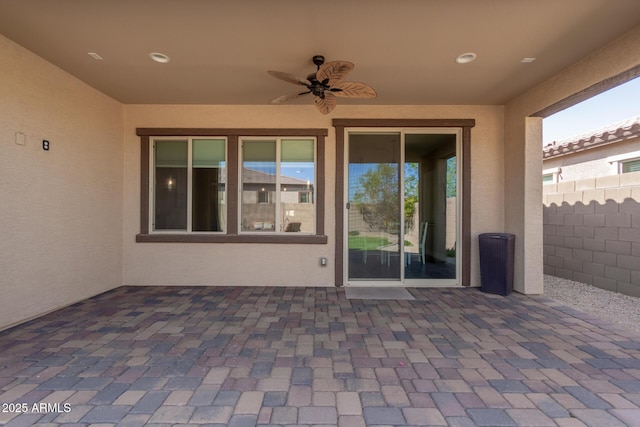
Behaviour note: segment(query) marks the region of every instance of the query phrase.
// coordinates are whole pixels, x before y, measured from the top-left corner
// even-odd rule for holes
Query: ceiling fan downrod
[[[317,79],[316,75],[317,71],[308,75],[307,78],[312,84],[308,87],[310,91],[313,95],[324,99],[324,91],[329,88],[325,82],[321,82]],[[317,66],[317,70],[319,70],[320,66],[324,64],[325,60],[324,56],[320,55],[315,55],[312,59],[313,63]]]
[[[319,71],[320,66],[324,63],[325,59],[324,56],[320,55],[314,55],[312,59],[313,62],[317,67]]]

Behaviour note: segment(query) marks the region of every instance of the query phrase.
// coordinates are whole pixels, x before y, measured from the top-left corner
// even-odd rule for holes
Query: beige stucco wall
[[[479,273],[477,247],[477,235],[483,232],[501,230],[504,222],[502,156],[503,107],[499,106],[359,106],[339,105],[330,116],[321,115],[312,105],[264,106],[189,106],[127,105],[125,109],[124,139],[125,143],[124,169],[126,186],[124,197],[124,278],[126,284],[135,285],[171,284],[176,285],[273,285],[334,286],[335,223],[335,132],[331,125],[332,118],[470,118],[476,120],[476,127],[472,129],[471,155],[472,159],[472,210],[471,227],[473,239],[471,263],[472,267],[472,286],[479,286]],[[136,127],[265,128],[326,128],[330,131],[326,141],[326,192],[325,231],[328,237],[328,245],[215,244],[199,244],[135,243],[135,235],[139,232],[140,182],[140,140],[135,133]],[[320,267],[319,257],[328,257],[328,267]]]
[[[122,284],[283,285],[334,285],[335,210],[333,190],[335,179],[335,139],[331,118],[475,118],[477,126],[472,131],[472,218],[471,286],[479,286],[477,235],[489,231],[505,231],[517,234],[515,289],[525,293],[542,292],[541,119],[526,117],[556,102],[640,63],[640,26],[505,106],[371,106],[341,105],[329,116],[320,115],[312,105],[264,106],[123,106],[4,38],[0,38],[0,112],[0,178],[0,226],[3,237],[0,241],[0,299],[3,303],[0,319],[0,329]],[[328,245],[196,244],[134,243],[139,226],[139,139],[135,134],[135,127],[216,127],[327,128],[326,233],[329,239]],[[25,134],[25,145],[14,144],[16,132]],[[51,141],[51,151],[45,152],[41,147],[42,138]],[[328,267],[319,266],[319,257],[329,258]]]
[[[633,30],[589,55],[582,60],[505,105],[505,205],[506,231],[516,234],[516,248],[514,289],[528,293],[542,293],[543,270],[541,261],[543,253],[542,236],[542,183],[540,177],[542,169],[542,157],[541,118],[528,117],[547,107],[606,79],[615,76],[640,64],[640,25]]]
[[[47,62],[0,35],[0,215],[0,329],[108,290],[122,284],[122,106]],[[24,135],[24,145],[15,144],[16,132]],[[43,151],[42,139],[50,140],[50,151]]]

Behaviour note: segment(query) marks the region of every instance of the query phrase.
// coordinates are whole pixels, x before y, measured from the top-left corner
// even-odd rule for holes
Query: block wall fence
[[[636,172],[544,185],[543,191],[544,274],[555,276],[593,285],[597,287],[633,296],[640,296],[640,172]]]

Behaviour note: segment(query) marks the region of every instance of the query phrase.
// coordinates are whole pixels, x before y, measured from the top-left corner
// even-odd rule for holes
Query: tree
[[[357,204],[363,215],[364,220],[372,229],[381,230],[386,229],[393,223],[399,223],[398,208],[398,199],[399,195],[398,182],[398,173],[396,164],[377,164],[375,168],[371,168],[359,177],[359,188],[354,195],[354,200]]]
[[[419,199],[419,179],[418,175],[419,171],[419,163],[405,163],[404,176],[405,182],[404,189],[405,193],[404,208],[405,230],[413,229],[414,225],[413,219],[416,212],[416,205]]]
[[[449,198],[456,197],[456,186],[457,176],[456,172],[457,167],[456,158],[455,156],[447,159],[446,178],[446,197]]]
[[[398,209],[399,205],[399,195],[398,168],[397,164],[387,164],[378,164],[360,176],[358,189],[354,195],[354,201],[362,212],[364,219],[372,229],[394,231],[392,227],[398,227],[400,222]],[[409,226],[413,225],[413,218],[415,214],[415,207],[418,200],[418,163],[406,163],[405,168],[405,195],[404,208],[405,224]]]

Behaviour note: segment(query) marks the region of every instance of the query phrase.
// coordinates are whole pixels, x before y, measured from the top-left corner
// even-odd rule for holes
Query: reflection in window
[[[187,230],[187,224],[187,174],[188,140],[167,140],[155,142],[155,178],[154,185],[155,209],[154,222],[156,230]]]
[[[315,233],[314,185],[315,181],[315,139],[299,139],[277,138],[278,139],[243,140],[242,145],[242,181],[241,230],[247,232],[294,232]]]
[[[193,146],[192,175],[193,179],[192,198],[192,231],[225,231],[226,215],[224,205],[225,181],[225,140],[216,139],[194,139]]]
[[[298,195],[298,202],[301,203],[312,203],[311,194],[310,192],[299,192]]]
[[[166,231],[199,232],[225,231],[226,227],[226,218],[224,204],[225,184],[225,169],[226,143],[225,139],[192,139],[170,140],[159,139],[154,142],[154,214],[153,229]],[[193,159],[189,165],[189,158]]]
[[[270,196],[274,193],[272,192],[267,192],[264,188],[257,192],[258,196],[258,203],[273,203]]]
[[[243,231],[271,231],[275,230],[276,210],[276,204],[268,202],[274,198],[270,194],[275,192],[276,178],[276,140],[262,140],[260,141],[245,141],[242,145],[242,203],[241,222]]]

